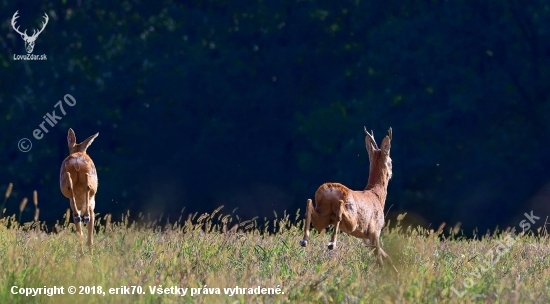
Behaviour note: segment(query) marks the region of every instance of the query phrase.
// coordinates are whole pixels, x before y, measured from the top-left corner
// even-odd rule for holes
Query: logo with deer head
[[[47,24],[49,19],[48,15],[45,12],[43,18],[45,18],[45,22],[43,22],[42,27],[39,31],[33,30],[33,34],[29,37],[26,33],[27,29],[23,32],[19,31],[19,25],[16,29],[16,19],[20,17],[19,15],[18,17],[18,11],[16,11],[12,18],[11,23],[14,30],[19,34],[20,34],[25,43],[25,48],[28,54],[32,53],[34,48],[35,42],[39,34],[43,31]]]

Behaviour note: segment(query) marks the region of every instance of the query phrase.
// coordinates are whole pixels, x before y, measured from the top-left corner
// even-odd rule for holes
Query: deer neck
[[[384,207],[385,202],[387,194],[387,187],[389,182],[386,177],[382,170],[378,170],[373,168],[371,168],[367,185],[365,188],[365,191],[371,191],[379,198],[381,206]]]

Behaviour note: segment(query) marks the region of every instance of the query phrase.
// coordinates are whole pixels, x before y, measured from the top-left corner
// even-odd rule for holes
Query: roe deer
[[[99,133],[97,133],[89,137],[80,144],[76,144],[76,137],[73,130],[69,129],[67,138],[69,151],[69,155],[62,163],[60,173],[60,186],[62,194],[69,199],[74,221],[78,235],[81,240],[83,236],[81,223],[87,224],[88,232],[88,239],[87,243],[90,250],[93,243],[93,237],[95,198],[98,185],[98,180],[95,166],[92,160],[86,152],[87,149]]]
[[[374,138],[373,133],[369,134],[365,127],[365,141],[370,163],[370,170],[367,185],[363,191],[354,191],[339,183],[323,183],[315,193],[315,209],[311,199],[307,199],[305,228],[303,240],[299,243],[306,248],[309,238],[311,222],[317,231],[322,232],[328,225],[333,225],[334,229],[331,240],[328,244],[328,249],[331,250],[335,247],[338,229],[346,233],[361,239],[366,245],[368,240],[375,247],[378,264],[383,265],[382,257],[389,259],[391,264],[391,258],[382,250],[379,238],[384,224],[384,206],[387,194],[388,183],[392,176],[392,162],[390,156],[390,151],[392,136],[392,129],[390,128],[379,149]]]

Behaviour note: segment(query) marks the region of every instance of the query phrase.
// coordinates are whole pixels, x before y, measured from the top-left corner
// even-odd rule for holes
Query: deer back
[[[70,155],[66,157],[61,166],[60,173],[60,185],[62,193],[67,197],[70,197],[69,184],[67,173],[70,173],[74,193],[77,200],[80,198],[85,197],[89,185],[90,189],[90,196],[93,197],[97,191],[98,181],[95,165],[91,158],[87,153],[87,149],[98,135],[100,133],[97,133],[89,137],[80,144],[76,144],[76,137],[73,130],[69,129],[68,137],[67,138]]]

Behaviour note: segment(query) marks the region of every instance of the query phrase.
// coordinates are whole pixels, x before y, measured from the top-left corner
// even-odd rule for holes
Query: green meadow
[[[549,299],[550,272],[549,263],[550,246],[545,230],[536,235],[530,232],[513,236],[506,230],[473,239],[463,238],[459,229],[440,226],[438,230],[401,226],[406,214],[399,215],[397,223],[389,221],[382,233],[383,248],[392,258],[398,274],[387,264],[383,267],[376,266],[373,250],[356,238],[341,233],[334,251],[326,248],[331,230],[319,233],[313,229],[308,248],[300,247],[304,221],[299,210],[294,214],[277,215],[260,226],[255,219],[244,220],[232,213],[224,214],[221,207],[210,214],[195,215],[172,222],[160,218],[153,222],[144,221],[144,216],[139,213],[134,221],[128,213],[121,222],[111,221],[111,215],[97,216],[92,252],[77,236],[68,214],[50,230],[40,220],[19,224],[17,214],[0,220],[0,303],[187,303],[547,303]],[[69,294],[69,286],[74,286],[76,294]],[[63,294],[49,295],[55,289]]]

